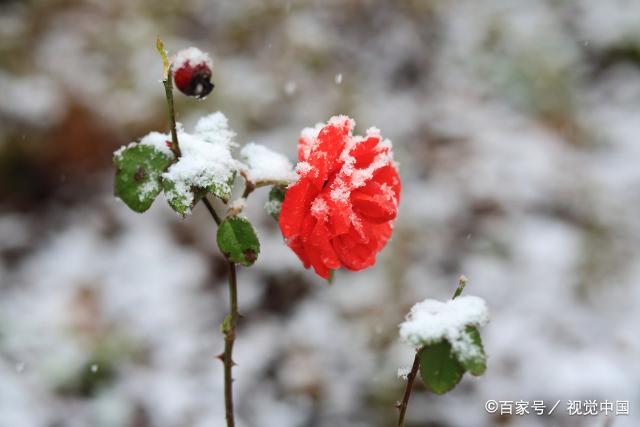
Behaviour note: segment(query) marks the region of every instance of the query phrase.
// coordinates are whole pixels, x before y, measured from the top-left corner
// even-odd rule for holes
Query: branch
[[[205,205],[217,225],[220,225],[221,221],[221,220],[211,203],[208,199],[206,195],[202,197],[202,201]]]
[[[411,370],[407,378],[407,382],[404,393],[402,401],[398,404],[399,414],[398,426],[403,427],[404,425],[405,416],[414,382],[419,370],[420,366],[420,360],[419,358],[421,349],[416,352],[416,353]]]

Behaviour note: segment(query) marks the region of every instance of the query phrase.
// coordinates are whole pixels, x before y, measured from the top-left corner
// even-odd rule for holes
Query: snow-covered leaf
[[[417,348],[427,344],[439,342],[443,339],[447,339],[450,343],[454,344],[454,350],[464,351],[465,347],[455,348],[455,343],[460,340],[461,335],[467,326],[483,326],[490,320],[487,305],[483,299],[475,296],[461,296],[454,299],[443,302],[431,299],[427,299],[413,306],[405,321],[400,326],[400,336],[403,341]]]
[[[217,232],[217,242],[221,251],[230,261],[239,263],[248,266],[252,265],[256,260],[260,251],[260,246],[258,238],[254,229],[250,222],[244,218],[235,216],[224,220],[220,225]]]
[[[189,213],[193,202],[196,200],[195,195],[190,196],[182,191],[177,191],[175,182],[167,180],[163,180],[162,185],[166,200],[172,209],[181,215],[185,215]]]
[[[162,175],[165,194],[170,205],[180,214],[189,214],[191,208],[198,200],[198,196],[203,189],[226,202],[230,198],[234,178],[238,164],[232,157],[230,151],[231,139],[235,134],[227,128],[227,121],[222,113],[217,113],[199,121],[195,134],[190,134],[179,129],[178,136],[182,156]]]
[[[420,374],[426,386],[434,392],[438,394],[443,394],[454,388],[460,381],[465,371],[464,366],[457,360],[452,351],[452,347],[445,339],[437,343],[426,345],[420,352]]]
[[[478,376],[483,374],[486,369],[486,357],[482,343],[481,337],[477,328],[472,326],[467,326],[464,332],[460,335],[460,339],[452,343],[452,349],[459,362],[473,375]]]
[[[144,212],[149,208],[162,189],[160,178],[165,169],[169,166],[173,158],[173,154],[167,147],[163,147],[166,136],[158,133],[153,133],[148,135],[138,143],[134,143],[122,148],[114,153],[114,163],[117,169],[115,177],[115,194],[133,210],[137,212]]]
[[[228,176],[227,180],[223,183],[215,182],[205,189],[210,193],[221,199],[223,202],[227,203],[231,197],[234,180],[235,180],[236,172],[234,169]]]
[[[279,221],[280,212],[281,208],[286,192],[286,188],[279,186],[273,186],[269,193],[268,200],[265,206],[265,210],[277,221]]]

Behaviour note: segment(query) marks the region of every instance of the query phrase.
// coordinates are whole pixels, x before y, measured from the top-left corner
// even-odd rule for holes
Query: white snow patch
[[[407,380],[409,375],[411,371],[411,368],[409,367],[400,367],[402,368],[398,368],[397,373],[398,378],[400,379]]]
[[[311,211],[313,215],[317,218],[325,218],[328,213],[328,206],[325,200],[321,197],[317,197],[313,202],[311,206]]]
[[[230,209],[236,209],[240,210],[244,209],[245,206],[246,208],[246,199],[244,198],[239,198],[230,203],[229,206]]]
[[[200,118],[195,127],[195,133],[207,142],[214,144],[219,144],[230,147],[235,145],[234,139],[237,134],[229,128],[227,117],[223,113],[218,111],[207,116]]]
[[[312,168],[311,169],[311,165],[307,162],[299,162],[296,166],[295,170],[296,172],[299,176],[303,176],[310,172]]]
[[[215,186],[230,191],[230,185],[228,181],[233,172],[237,170],[238,163],[232,158],[229,148],[233,132],[228,129],[226,117],[221,113],[216,113],[201,120],[195,130],[200,132],[194,135],[185,132],[180,128],[177,133],[181,152],[181,157],[163,174],[163,178],[174,183],[174,188],[166,192],[169,199],[176,198],[182,199],[185,204],[191,204],[194,198],[193,187],[204,188]]]
[[[347,122],[350,129],[354,129],[356,124],[355,120],[345,115],[335,115],[337,116],[332,116],[327,123],[327,125],[332,125],[336,126],[341,127],[345,125],[345,122]]]
[[[177,52],[173,61],[175,69],[179,68],[187,64],[194,66],[201,63],[205,63],[210,69],[213,65],[213,62],[208,54],[195,47],[190,47]]]
[[[145,145],[150,146],[161,152],[161,153],[170,158],[174,158],[174,153],[166,142],[171,143],[171,135],[165,134],[153,131],[146,135],[138,142],[132,142],[127,145],[122,146],[113,153],[116,158],[120,158],[122,154],[126,149],[134,147],[138,145]]]
[[[262,145],[251,142],[244,146],[240,153],[246,164],[243,168],[249,179],[254,183],[267,182],[290,182],[296,179],[291,162],[283,155],[273,151]]]
[[[164,134],[157,132],[152,132],[144,136],[140,141],[140,145],[148,145],[153,147],[164,154],[168,157],[173,157],[174,155],[172,151],[167,142],[171,143],[171,138],[168,134]]]
[[[465,345],[470,337],[465,337],[464,331],[466,326],[483,326],[489,321],[489,314],[487,306],[484,300],[475,296],[463,296],[444,302],[431,299],[427,299],[413,306],[405,321],[400,326],[400,336],[403,341],[415,347],[438,342],[446,338],[454,348],[462,351],[469,346]]]

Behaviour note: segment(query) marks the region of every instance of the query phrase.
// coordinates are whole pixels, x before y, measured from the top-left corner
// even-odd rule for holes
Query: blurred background
[[[193,45],[213,55],[215,91],[202,103],[176,95],[179,118],[188,130],[200,116],[222,109],[242,144],[252,140],[295,157],[299,131],[340,112],[356,118],[359,133],[374,125],[393,141],[403,180],[403,196],[394,235],[373,269],[358,273],[338,272],[333,286],[319,280],[286,248],[274,221],[263,211],[267,190],[255,192],[246,212],[257,226],[263,247],[255,267],[239,270],[241,321],[235,355],[237,418],[239,427],[354,427],[394,425],[404,384],[395,371],[411,364],[413,352],[398,341],[398,325],[412,304],[427,297],[449,299],[461,273],[471,280],[464,293],[487,299],[493,320],[482,332],[489,357],[488,372],[481,378],[465,377],[460,386],[446,396],[434,396],[417,381],[408,414],[408,427],[553,426],[640,426],[640,286],[640,2],[632,0],[462,1],[397,0],[293,1],[0,0],[0,427],[223,427],[222,366],[215,358],[223,346],[219,326],[227,311],[225,264],[217,252],[212,221],[201,205],[185,220],[175,215],[160,196],[148,214],[135,214],[113,197],[111,151],[153,130],[167,131],[160,62],[154,40],[160,34],[171,52]],[[484,412],[487,399],[562,402],[552,415],[501,416]],[[567,400],[630,401],[630,415],[615,418],[567,416]]]

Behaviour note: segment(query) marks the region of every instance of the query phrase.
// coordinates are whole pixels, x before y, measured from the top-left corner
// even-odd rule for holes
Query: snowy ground
[[[253,194],[246,211],[258,227],[263,248],[256,266],[239,270],[241,321],[235,355],[238,426],[349,427],[393,425],[403,384],[395,374],[414,357],[398,338],[398,325],[410,307],[422,298],[449,298],[461,273],[471,280],[465,292],[485,298],[491,311],[491,322],[482,329],[489,366],[483,378],[465,377],[456,391],[437,397],[417,385],[409,407],[408,426],[605,426],[605,417],[567,417],[567,400],[630,401],[630,415],[614,418],[613,427],[632,427],[640,424],[640,285],[640,59],[640,4],[633,1],[406,1],[289,1],[155,2],[143,1],[3,2],[0,6],[0,366],[0,427],[144,427],[223,426],[221,337],[218,327],[227,312],[224,264],[216,252],[213,224],[202,206],[184,221],[175,216],[160,197],[147,215],[134,214],[112,196],[111,150],[152,130],[166,131],[159,61],[153,45],[158,32],[172,50],[194,44],[213,55],[215,90],[203,103],[177,97],[180,119],[190,129],[201,115],[223,109],[242,142],[256,141],[294,157],[299,130],[341,112],[356,118],[359,132],[376,125],[393,143],[404,184],[398,222],[393,237],[374,268],[358,274],[339,272],[332,287],[315,278],[284,245],[273,221],[264,211],[265,189]],[[552,416],[500,416],[487,414],[483,407],[488,399],[562,402]]]

